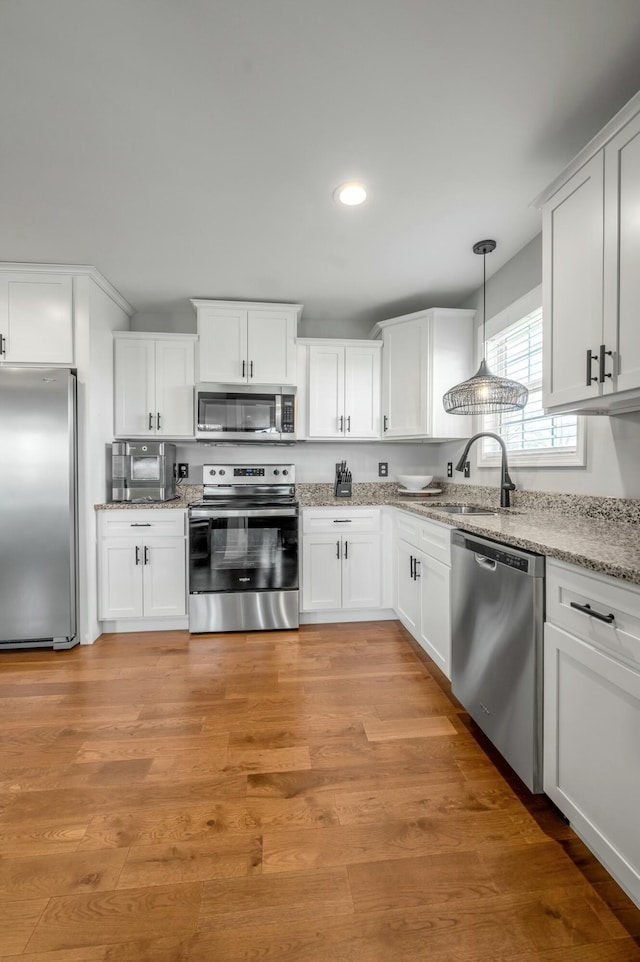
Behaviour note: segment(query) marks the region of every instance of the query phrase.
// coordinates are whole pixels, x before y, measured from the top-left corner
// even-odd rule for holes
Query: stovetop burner
[[[200,500],[191,503],[190,507],[197,508],[209,507],[216,508],[227,507],[236,509],[288,505],[297,506],[295,495],[295,466],[291,464],[255,464],[247,465],[209,464],[203,466],[204,497]]]

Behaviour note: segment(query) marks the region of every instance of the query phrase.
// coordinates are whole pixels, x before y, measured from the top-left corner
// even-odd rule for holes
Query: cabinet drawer
[[[178,536],[185,536],[186,509],[143,509],[109,510],[98,512],[98,530],[100,537],[122,537],[126,535],[138,535],[142,538],[173,535]]]
[[[396,530],[399,536],[426,554],[445,564],[450,565],[451,561],[451,533],[453,529],[448,525],[427,519],[421,519],[399,510],[396,515]]]
[[[611,655],[616,656],[636,665],[640,664],[640,589],[604,575],[586,572],[581,568],[551,560],[547,564],[546,593],[546,617],[548,622],[567,630],[574,635]],[[588,605],[594,613],[605,616],[608,620],[604,621],[586,611],[572,607],[572,603],[584,607]]]
[[[302,512],[302,525],[304,533],[334,533],[345,534],[350,531],[379,531],[381,524],[380,508],[376,507],[348,508],[305,508]]]

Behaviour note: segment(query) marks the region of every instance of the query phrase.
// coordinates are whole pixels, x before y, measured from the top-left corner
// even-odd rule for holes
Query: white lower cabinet
[[[640,906],[640,834],[637,827],[640,792],[640,590],[601,575],[594,575],[558,562],[547,563],[547,616],[555,622],[545,624],[544,683],[544,791],[568,818],[573,828],[632,898]]]
[[[101,512],[98,521],[98,538],[99,620],[126,623],[131,619],[186,618],[186,557],[185,512],[179,509],[135,509],[117,510]]]
[[[323,620],[355,620],[370,617],[394,617],[385,588],[385,558],[388,540],[381,507],[376,507],[338,508],[304,508],[302,517],[301,612],[310,614],[305,620],[321,620],[311,617],[313,613],[333,613],[335,617],[328,617]]]
[[[395,519],[395,611],[406,628],[447,677],[450,677],[451,620],[450,615],[450,538],[452,529],[448,526],[429,520],[424,520],[403,512],[397,512]]]

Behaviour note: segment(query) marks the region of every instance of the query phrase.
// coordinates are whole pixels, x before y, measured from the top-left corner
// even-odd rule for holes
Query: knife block
[[[352,482],[341,482],[336,480],[334,488],[334,493],[335,497],[342,498],[348,498],[352,497]]]

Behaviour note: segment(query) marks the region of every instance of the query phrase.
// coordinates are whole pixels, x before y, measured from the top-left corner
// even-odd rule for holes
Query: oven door
[[[281,439],[282,429],[282,395],[277,391],[249,386],[243,387],[213,384],[200,384],[196,391],[196,437],[235,441],[277,441]]]
[[[287,591],[298,590],[298,507],[248,509],[223,509],[211,516],[211,509],[192,509],[189,521],[189,594],[236,592]]]

